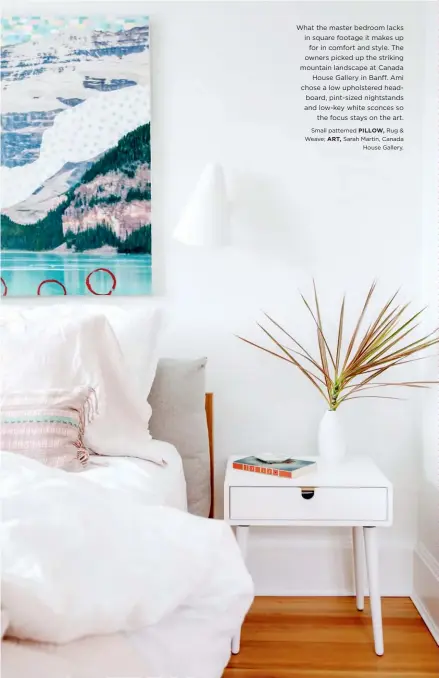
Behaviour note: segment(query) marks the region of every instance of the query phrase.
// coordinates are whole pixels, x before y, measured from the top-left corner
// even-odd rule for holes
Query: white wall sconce
[[[210,163],[205,168],[180,218],[173,234],[175,239],[186,245],[208,248],[214,248],[224,245],[227,239],[229,223],[229,207],[227,199],[225,180],[223,169],[219,164]]]

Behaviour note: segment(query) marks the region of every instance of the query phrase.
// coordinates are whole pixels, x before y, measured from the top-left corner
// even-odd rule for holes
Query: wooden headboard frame
[[[213,427],[214,423],[213,410],[213,393],[206,393],[205,398],[205,404],[209,443],[210,471],[211,502],[209,515],[209,519],[214,517],[214,442]]]

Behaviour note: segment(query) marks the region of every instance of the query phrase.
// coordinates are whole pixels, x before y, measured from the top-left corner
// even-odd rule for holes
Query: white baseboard
[[[439,647],[439,626],[437,625],[427,609],[419,597],[414,593],[410,597],[413,603],[417,609],[425,624],[429,630]],[[439,581],[438,584],[439,587]]]
[[[418,611],[436,642],[439,646],[439,563],[422,543],[416,547],[414,554],[414,585],[411,598]]]
[[[274,539],[250,534],[247,565],[255,583],[256,595],[263,596],[341,596],[354,594],[352,550],[349,540],[338,535],[333,538],[302,538],[298,541],[290,541],[280,536]],[[386,543],[384,539],[380,547],[380,588],[383,596],[410,596],[413,590],[413,546],[406,544]]]

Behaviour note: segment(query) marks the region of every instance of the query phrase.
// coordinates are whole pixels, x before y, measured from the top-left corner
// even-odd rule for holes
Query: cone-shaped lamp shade
[[[228,224],[228,207],[223,169],[218,164],[208,164],[204,170],[192,195],[189,200],[173,234],[175,239],[187,245],[206,247],[214,247],[223,245]]]

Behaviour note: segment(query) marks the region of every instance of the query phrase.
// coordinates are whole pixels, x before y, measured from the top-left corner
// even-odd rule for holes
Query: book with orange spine
[[[233,460],[233,468],[235,469],[267,475],[288,478],[295,478],[315,470],[316,468],[316,462],[294,458],[287,459],[281,462],[269,462],[263,461],[254,456]]]

